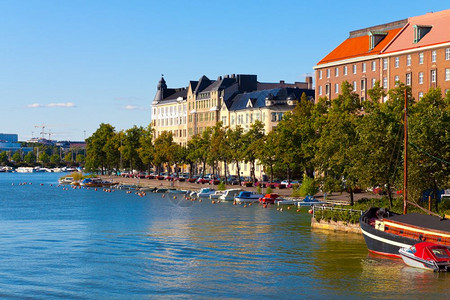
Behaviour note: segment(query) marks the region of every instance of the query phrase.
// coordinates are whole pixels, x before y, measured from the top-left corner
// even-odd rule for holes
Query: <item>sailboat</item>
[[[404,175],[403,198],[404,202],[403,209],[403,214],[398,214],[391,212],[385,208],[373,207],[369,209],[361,215],[360,222],[361,230],[369,251],[375,253],[388,256],[400,257],[399,252],[400,248],[409,248],[414,245],[421,242],[430,242],[446,246],[450,249],[450,220],[431,215],[415,213],[407,213],[407,179],[408,175],[407,160],[408,151],[407,150],[408,137],[407,132],[407,93],[405,89],[404,129]]]

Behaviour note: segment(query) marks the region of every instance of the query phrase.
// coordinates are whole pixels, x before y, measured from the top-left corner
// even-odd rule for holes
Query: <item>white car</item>
[[[291,180],[288,184],[288,180],[284,180],[279,184],[282,184],[286,186],[290,185],[289,184],[293,185],[294,184],[300,184],[298,180]]]

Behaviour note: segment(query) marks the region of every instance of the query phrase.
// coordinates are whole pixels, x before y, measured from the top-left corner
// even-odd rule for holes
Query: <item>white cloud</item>
[[[35,108],[42,107],[42,105],[37,103],[32,103],[34,104],[28,104],[27,107],[30,108]]]
[[[123,107],[123,109],[128,110],[136,110],[140,109],[136,106],[132,105],[127,105]]]
[[[71,108],[77,106],[73,103],[71,102],[68,102],[64,103],[57,103],[41,104],[37,103],[29,104],[26,106],[29,108],[37,108],[46,107],[50,108],[57,107],[62,107]]]
[[[75,107],[75,104],[71,102],[67,102],[65,103],[51,103],[46,105],[46,107]]]

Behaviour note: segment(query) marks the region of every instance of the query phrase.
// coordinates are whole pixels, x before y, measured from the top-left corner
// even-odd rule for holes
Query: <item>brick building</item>
[[[440,12],[432,13],[350,32],[350,36],[342,43],[320,61],[314,68],[316,72],[316,99],[322,96],[332,100],[339,95],[342,82],[346,80],[353,86],[353,90],[359,94],[362,100],[367,98],[367,90],[373,87],[376,81],[380,81],[380,85],[387,91],[395,87],[397,80],[411,86],[413,95],[417,100],[432,87],[440,86],[444,93],[450,88],[450,29],[450,9]]]

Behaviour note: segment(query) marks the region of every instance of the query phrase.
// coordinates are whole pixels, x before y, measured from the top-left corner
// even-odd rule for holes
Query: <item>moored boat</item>
[[[259,202],[259,199],[264,196],[262,194],[258,194],[248,191],[241,191],[235,198],[236,203],[240,204],[241,203],[252,203]]]
[[[325,202],[319,201],[319,200],[311,196],[306,196],[303,200],[298,202],[297,205],[298,207],[311,206],[311,207],[315,205],[323,205],[327,203]]]
[[[263,204],[273,204],[276,202],[274,201],[280,200],[279,198],[280,196],[278,194],[274,193],[268,193],[270,194],[265,194],[263,198],[262,196],[259,200],[260,203]]]
[[[220,199],[218,198],[224,194],[224,191],[215,191],[213,194],[209,195],[209,197],[211,200]]]
[[[221,195],[218,199],[221,201],[233,201],[238,194],[243,190],[241,189],[229,189],[224,191],[223,195]]]
[[[60,178],[58,181],[59,184],[72,184],[74,182],[74,178],[72,177],[62,177],[64,178]]]
[[[424,241],[441,244],[450,247],[450,220],[446,219],[442,219],[434,216],[416,213],[411,213],[402,215],[394,213],[382,208],[372,207],[362,214],[360,221],[361,230],[369,251],[379,254],[399,257],[399,248],[407,248]]]
[[[444,246],[428,242],[423,242],[415,244],[414,246],[404,248],[400,248],[399,253],[404,262],[408,265],[413,267],[430,270],[437,272],[442,271],[450,271],[450,252],[448,248]]]
[[[209,198],[210,195],[215,194],[216,190],[213,188],[203,188],[199,190],[200,191],[190,193],[190,196],[196,198]]]

